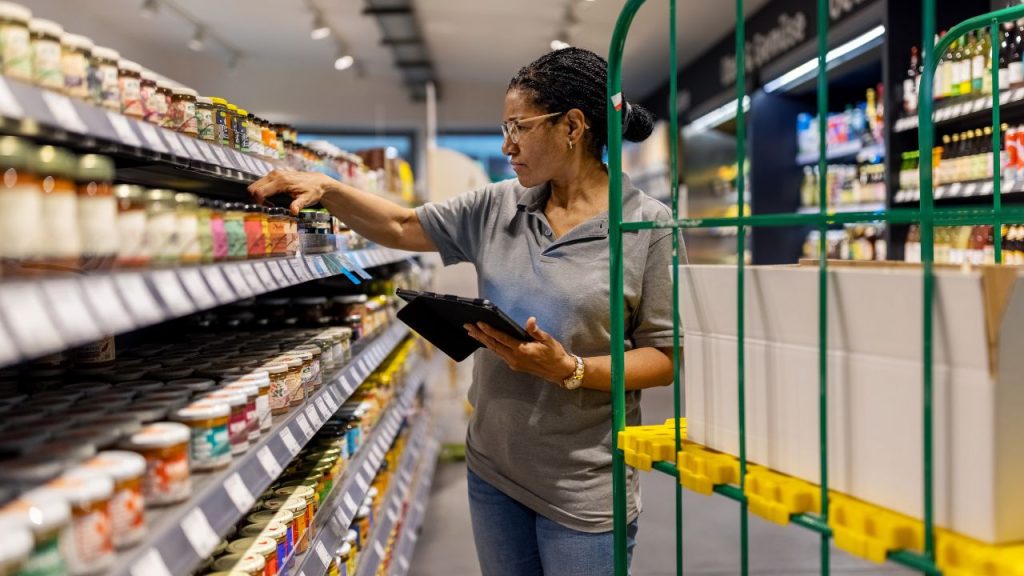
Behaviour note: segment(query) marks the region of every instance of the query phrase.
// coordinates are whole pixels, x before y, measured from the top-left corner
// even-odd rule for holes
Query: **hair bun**
[[[654,117],[649,111],[639,105],[628,103],[624,114],[623,123],[623,136],[625,140],[633,142],[640,142],[645,140],[650,136],[653,131],[654,123]]]

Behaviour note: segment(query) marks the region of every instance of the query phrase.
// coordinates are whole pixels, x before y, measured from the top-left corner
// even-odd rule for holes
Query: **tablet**
[[[484,322],[518,340],[529,342],[534,340],[526,331],[493,303],[484,299],[474,299],[457,296],[398,289],[396,295],[409,303],[396,314],[398,318],[454,360],[461,361],[468,357],[483,345],[468,335],[463,325],[469,323]]]

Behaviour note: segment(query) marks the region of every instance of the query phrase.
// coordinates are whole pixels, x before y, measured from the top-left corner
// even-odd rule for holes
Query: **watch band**
[[[573,374],[561,382],[561,387],[568,390],[574,390],[581,387],[584,376],[585,365],[583,360],[579,355],[572,354],[575,361],[575,369]]]

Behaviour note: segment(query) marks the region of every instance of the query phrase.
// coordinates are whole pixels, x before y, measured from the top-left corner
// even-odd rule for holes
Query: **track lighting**
[[[330,28],[321,14],[317,13],[314,18],[313,25],[310,35],[311,39],[316,40],[320,40],[328,38],[331,34],[331,30]]]
[[[354,57],[348,54],[340,53],[339,54],[334,63],[335,69],[339,71],[343,71],[353,66],[355,62]]]
[[[204,50],[206,33],[204,28],[197,26],[194,34],[192,38],[188,43],[188,48],[193,51],[200,52]]]
[[[551,50],[555,51],[563,49],[570,47],[570,44],[560,39],[556,39],[551,41],[550,46]]]

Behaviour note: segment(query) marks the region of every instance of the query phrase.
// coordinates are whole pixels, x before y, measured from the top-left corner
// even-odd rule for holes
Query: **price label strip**
[[[113,334],[125,332],[137,327],[123,305],[115,287],[112,277],[103,275],[86,278],[87,285],[83,292],[86,299],[91,306],[97,321],[107,334]]]
[[[166,154],[170,152],[167,147],[157,130],[153,125],[144,122],[140,122],[135,124],[140,132],[149,149],[156,152]]]
[[[331,558],[327,551],[326,547],[324,545],[322,541],[318,541],[315,547],[316,553],[324,567],[328,567],[330,564]]]
[[[369,486],[367,482],[361,474],[356,474],[355,479],[356,483],[362,492],[364,494],[365,494]]]
[[[302,449],[295,439],[289,428],[285,427],[280,433],[280,437],[291,455],[294,456]]]
[[[270,479],[274,480],[281,474],[282,468],[280,464],[273,455],[269,447],[265,446],[258,451],[257,456],[258,460]]]
[[[224,148],[222,146],[214,145],[210,145],[215,155],[219,165],[225,168],[233,169],[233,168],[227,155]]]
[[[300,429],[304,436],[307,440],[312,437],[313,431],[308,420],[307,419],[305,414],[300,413],[297,419],[298,424]]]
[[[253,292],[243,276],[241,271],[237,265],[230,265],[222,267],[223,272],[239,297],[246,298],[253,296]]]
[[[171,573],[158,550],[151,548],[137,561],[132,566],[130,570],[131,576],[172,576]]]
[[[108,110],[106,114],[108,119],[113,127],[114,131],[121,143],[127,146],[137,148],[142,146],[142,142],[131,127],[131,122],[124,116],[118,113]]]
[[[173,270],[160,270],[151,273],[151,283],[158,293],[170,312],[177,316],[183,316],[195,312],[195,307],[183,288],[181,283]]]
[[[205,162],[211,165],[218,165],[218,160],[213,147],[205,142],[201,141],[196,142],[197,147]]]
[[[65,130],[81,134],[87,134],[88,128],[78,113],[70,99],[63,95],[47,90],[42,90],[41,93],[44,101],[51,114],[58,125]]]
[[[323,425],[323,420],[317,410],[316,406],[310,404],[306,410],[306,415],[308,419],[317,430]]]
[[[13,119],[20,119],[25,115],[22,107],[15,97],[5,79],[0,75],[0,115]]]
[[[206,516],[201,509],[196,508],[185,515],[180,524],[180,527],[193,548],[198,557],[203,558],[208,557],[212,553],[219,543],[220,539],[212,528]]]
[[[0,308],[19,350],[27,356],[35,356],[47,354],[64,348],[64,342],[60,334],[50,320],[42,294],[33,283],[17,282],[0,286]]]
[[[305,282],[310,280],[313,278],[310,274],[305,264],[304,260],[300,257],[295,257],[290,260],[290,264],[293,271],[300,282]]]
[[[343,497],[343,505],[350,515],[354,515],[357,511],[358,508],[356,503],[350,494],[346,492]]]
[[[210,290],[207,285],[198,269],[194,268],[183,268],[178,271],[179,277],[183,285],[195,303],[198,309],[206,309],[214,307],[218,304],[218,300]]]
[[[90,342],[100,339],[104,334],[90,313],[84,298],[80,284],[74,280],[54,280],[41,283],[42,288],[53,311],[56,322],[62,333],[70,336],[69,340],[77,342]]]
[[[141,274],[135,273],[123,273],[115,276],[115,282],[132,316],[139,322],[143,324],[154,324],[164,320],[164,314],[146,284]]]
[[[279,285],[275,277],[271,272],[266,263],[262,262],[255,262],[254,267],[256,273],[263,285],[267,287],[270,290],[276,289]]]
[[[242,480],[238,473],[233,473],[224,483],[224,487],[230,498],[240,512],[244,514],[250,510],[255,501],[253,496]]]
[[[163,134],[165,140],[169,145],[174,155],[184,159],[188,159],[189,155],[183,143],[180,138],[179,134],[169,131],[164,131]]]
[[[239,268],[243,277],[248,285],[256,295],[268,291],[255,272],[253,265],[250,263],[244,263],[239,265]]]
[[[350,264],[348,267],[353,270],[354,270],[357,275],[364,280],[369,280],[373,278],[354,258],[350,258],[349,255],[338,255],[342,260]]]

